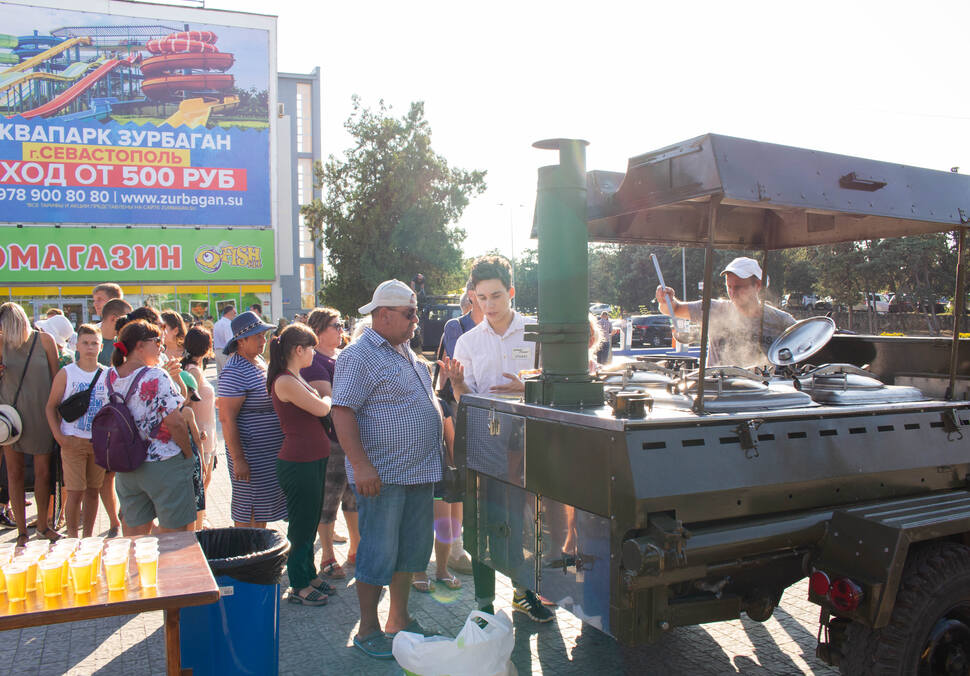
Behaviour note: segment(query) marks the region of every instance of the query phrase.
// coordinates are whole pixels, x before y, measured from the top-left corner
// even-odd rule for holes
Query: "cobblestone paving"
[[[803,582],[786,591],[781,604],[768,622],[760,623],[745,619],[674,629],[656,645],[628,649],[560,609],[554,622],[539,626],[518,613],[514,616],[515,642],[512,658],[519,674],[656,674],[682,676],[717,674],[837,674],[814,657],[818,608],[807,601],[807,585]],[[53,625],[0,633],[0,676],[100,675],[165,675],[164,636],[161,611],[144,614]],[[313,608],[282,602],[280,622],[280,673],[287,676],[403,674],[397,664],[377,662],[363,655],[351,646],[358,619],[357,601],[352,576],[338,584],[339,592],[326,606]],[[471,576],[459,576],[465,586],[459,591],[437,590],[431,594],[411,593],[411,612],[424,626],[454,637],[474,607]],[[229,506],[230,487],[224,456],[220,459],[207,499],[209,519],[215,527],[230,526]],[[511,590],[508,579],[498,575],[496,607],[511,610]],[[102,535],[108,530],[108,520],[101,510],[96,530]],[[15,530],[0,533],[1,542],[15,541]],[[339,561],[346,557],[347,545],[336,546]],[[380,607],[382,618],[386,618],[388,600],[385,594]],[[285,523],[279,522],[270,525],[285,533]]]

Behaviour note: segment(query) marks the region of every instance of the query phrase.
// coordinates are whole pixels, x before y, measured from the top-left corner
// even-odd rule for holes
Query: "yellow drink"
[[[157,574],[158,554],[147,554],[137,557],[137,562],[141,587],[157,587]]]
[[[61,578],[63,569],[63,565],[59,559],[45,559],[40,565],[40,570],[43,582],[44,596],[47,597],[59,596],[62,592],[62,587]]]
[[[10,602],[24,601],[26,598],[26,583],[28,567],[25,562],[13,562],[4,566],[3,569],[6,585],[8,598]]]
[[[65,556],[63,559],[62,574],[62,587],[68,587],[71,583],[71,579],[69,563],[69,557]]]
[[[127,566],[127,556],[118,556],[105,559],[105,568],[108,587],[109,591],[122,591],[126,588]]]
[[[75,557],[70,560],[70,569],[76,595],[88,593],[91,589],[91,571],[93,558],[79,558]]]
[[[26,577],[26,592],[36,591],[38,580],[38,559],[33,557],[27,558],[25,556],[25,562],[28,566]]]

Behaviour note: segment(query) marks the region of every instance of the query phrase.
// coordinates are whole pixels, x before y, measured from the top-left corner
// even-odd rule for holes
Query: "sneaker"
[[[513,597],[513,610],[519,612],[526,614],[531,619],[536,622],[545,623],[554,619],[554,614],[547,608],[542,603],[536,594],[529,590],[521,594],[514,592]]]

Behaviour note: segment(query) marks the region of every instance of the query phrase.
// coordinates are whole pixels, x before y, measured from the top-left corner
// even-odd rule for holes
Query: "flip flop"
[[[457,590],[461,588],[462,584],[460,580],[453,574],[450,574],[446,577],[437,577],[435,581],[442,584],[450,590]]]
[[[326,605],[329,599],[327,595],[317,590],[313,590],[309,592],[304,596],[300,595],[296,590],[292,590],[288,599],[290,603],[299,604],[307,606],[319,606]]]
[[[427,637],[439,636],[440,634],[437,632],[432,631],[425,628],[415,619],[411,618],[406,626],[401,631],[418,634]],[[392,640],[399,632],[394,632],[392,633],[386,633],[386,636]]]
[[[433,582],[429,579],[425,579],[421,580],[412,580],[412,587],[417,591],[423,593],[429,593],[434,591],[435,587]]]
[[[330,559],[330,560],[321,564],[320,571],[321,575],[325,576],[332,579],[342,579],[346,578],[346,574],[342,567],[337,563],[335,559]]]
[[[393,660],[392,646],[393,642],[392,638],[386,635],[382,631],[378,630],[365,637],[354,636],[353,645],[370,657],[383,660]]]

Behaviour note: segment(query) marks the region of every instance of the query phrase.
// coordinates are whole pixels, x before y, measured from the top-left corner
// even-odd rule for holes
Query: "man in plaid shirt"
[[[334,374],[332,418],[346,455],[347,476],[357,495],[360,537],[355,573],[361,621],[354,645],[370,656],[381,659],[393,659],[391,648],[393,637],[399,630],[428,634],[410,615],[407,606],[412,572],[423,572],[429,563],[433,542],[433,484],[441,479],[442,418],[427,366],[415,357],[408,344],[418,322],[416,294],[409,286],[397,280],[388,280],[379,285],[370,303],[358,309],[363,314],[371,313],[372,325],[337,357]],[[387,623],[382,632],[377,612],[381,589],[389,585],[390,605]]]

